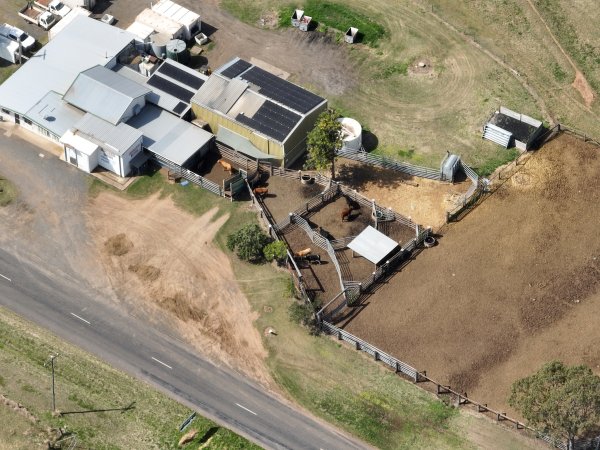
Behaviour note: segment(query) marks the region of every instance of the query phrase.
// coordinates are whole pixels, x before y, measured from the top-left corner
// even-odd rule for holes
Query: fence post
[[[379,361],[379,353],[376,351],[374,351],[374,355],[375,361]]]

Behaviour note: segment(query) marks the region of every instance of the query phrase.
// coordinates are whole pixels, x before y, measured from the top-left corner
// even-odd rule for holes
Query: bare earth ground
[[[415,222],[422,225],[437,228],[446,222],[446,212],[455,208],[457,199],[468,190],[471,182],[467,180],[451,184],[415,177],[389,170],[366,165],[340,157],[337,168],[337,179],[368,198],[374,198],[382,206],[390,207],[395,211],[409,217]]]
[[[133,201],[108,193],[103,193],[91,201],[86,213],[87,220],[113,289],[123,301],[133,303],[159,322],[168,320],[179,333],[202,353],[214,360],[223,361],[233,367],[249,374],[263,383],[270,384],[270,378],[264,365],[265,352],[260,335],[252,324],[258,314],[252,311],[247,300],[237,285],[227,256],[213,244],[213,237],[226,220],[227,216],[212,220],[216,210],[211,210],[199,218],[195,218],[177,208],[170,198],[161,198],[157,194],[142,200]],[[120,234],[127,243],[124,255],[116,256],[105,243]]]
[[[515,414],[506,403],[511,383],[522,376],[532,373],[544,362],[556,358],[569,363],[587,363],[600,374],[600,335],[596,318],[600,312],[600,236],[597,231],[597,207],[600,196],[600,149],[564,135],[549,143],[534,156],[520,172],[462,221],[449,227],[437,246],[423,252],[370,298],[369,304],[344,326],[347,330],[427,373],[438,381],[467,392],[473,398]]]

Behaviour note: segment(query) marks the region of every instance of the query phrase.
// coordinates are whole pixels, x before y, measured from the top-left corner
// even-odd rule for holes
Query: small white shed
[[[137,50],[141,52],[148,52],[150,49],[151,42],[151,37],[156,31],[150,26],[140,22],[135,21],[128,27],[126,31],[128,31],[136,36],[135,41],[135,45]]]

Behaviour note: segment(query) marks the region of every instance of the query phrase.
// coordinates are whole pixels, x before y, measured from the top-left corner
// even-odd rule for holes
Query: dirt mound
[[[111,255],[116,256],[122,256],[126,254],[133,248],[133,244],[127,237],[125,233],[121,233],[111,237],[105,241],[104,246],[105,250]]]
[[[207,312],[194,305],[191,299],[187,298],[183,293],[179,292],[171,296],[163,297],[157,300],[159,306],[175,314],[180,319],[186,322],[190,321],[201,322],[205,320],[208,316]]]
[[[138,264],[132,264],[128,266],[128,270],[134,273],[143,281],[149,281],[149,282],[157,280],[159,277],[161,272],[159,268],[150,265]]]

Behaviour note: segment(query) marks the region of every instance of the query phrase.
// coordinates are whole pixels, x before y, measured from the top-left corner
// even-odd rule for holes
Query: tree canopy
[[[235,251],[238,257],[243,260],[255,262],[261,260],[263,256],[263,248],[268,244],[270,239],[257,224],[248,224],[228,236],[226,246],[231,251]]]
[[[321,170],[331,169],[331,178],[334,179],[335,175],[335,160],[336,152],[342,147],[342,142],[341,123],[337,120],[340,114],[334,109],[328,109],[320,114],[314,128],[308,133],[307,140],[307,145],[308,157],[306,165],[309,168],[315,168]]]
[[[590,368],[582,365],[569,367],[558,361],[554,361],[544,365],[539,371],[532,375],[517,381],[513,385],[509,400],[509,404],[519,410],[531,425],[540,427],[554,437],[561,439],[567,438],[571,447],[576,437],[593,430],[600,425],[600,377],[594,374]]]

